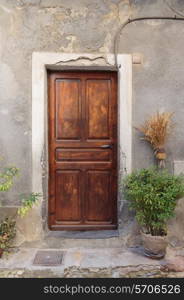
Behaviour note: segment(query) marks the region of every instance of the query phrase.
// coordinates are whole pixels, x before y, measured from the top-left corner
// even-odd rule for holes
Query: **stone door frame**
[[[48,124],[47,115],[47,103],[48,99],[47,90],[47,69],[57,69],[61,71],[66,69],[99,70],[110,70],[114,69],[114,55],[112,54],[69,53],[37,52],[33,52],[32,57],[32,192],[41,193],[43,197],[39,205],[35,207],[33,213],[37,215],[38,223],[40,221],[40,225],[37,230],[37,235],[34,231],[34,239],[40,238],[40,234],[43,233],[43,219],[47,219],[47,192],[48,170],[48,147],[47,128]],[[118,72],[118,127],[118,136],[119,142],[118,147],[119,151],[118,155],[119,159],[119,177],[123,172],[131,173],[132,165],[132,55],[128,54],[118,54],[117,59],[119,67]],[[45,201],[45,209],[43,209],[43,204]],[[121,202],[121,198],[117,200]]]

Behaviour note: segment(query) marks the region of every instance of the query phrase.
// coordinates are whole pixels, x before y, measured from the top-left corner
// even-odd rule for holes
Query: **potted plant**
[[[13,239],[14,239],[16,233],[15,226],[15,220],[9,217],[8,217],[1,221],[0,224],[0,257],[1,257],[4,251],[5,250],[6,250],[10,247],[11,247]]]
[[[155,156],[159,163],[160,168],[161,167],[165,167],[166,152],[165,147],[167,140],[171,133],[174,126],[172,119],[173,113],[171,112],[165,112],[161,113],[157,112],[157,113],[146,120],[143,125],[135,128],[144,135],[140,138],[146,140],[152,147],[154,151]]]
[[[126,177],[123,181],[123,189],[126,199],[130,201],[130,208],[135,210],[136,218],[138,223],[141,227],[141,232],[145,255],[154,258],[162,258],[165,254],[167,243],[167,221],[173,216],[177,201],[175,201],[184,195],[184,177],[181,175],[178,176],[170,174],[167,170],[158,170],[154,167],[149,169],[142,169],[135,171]]]

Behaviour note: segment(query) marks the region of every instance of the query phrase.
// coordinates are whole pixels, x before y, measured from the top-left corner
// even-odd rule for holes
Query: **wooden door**
[[[49,104],[48,108],[49,116],[49,226],[51,230],[94,230],[115,229],[117,226],[117,119],[117,76],[116,72],[78,71],[69,71],[65,72],[48,72],[49,94]]]

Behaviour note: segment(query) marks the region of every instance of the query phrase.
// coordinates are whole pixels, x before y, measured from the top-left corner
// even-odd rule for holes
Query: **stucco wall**
[[[174,12],[165,3],[172,3],[174,8],[184,13],[184,2],[179,0],[172,1],[152,0],[74,0],[0,0],[0,132],[0,154],[3,158],[3,164],[14,165],[20,168],[21,174],[11,192],[5,194],[1,193],[1,200],[3,205],[14,206],[19,204],[19,194],[31,192],[31,71],[32,55],[33,51],[89,53],[112,53],[114,46],[114,36],[121,24],[130,17],[151,16],[174,16]],[[176,123],[175,132],[168,143],[168,167],[172,168],[173,160],[184,160],[184,138],[184,124],[183,120],[184,106],[184,91],[183,87],[184,69],[183,51],[184,47],[183,35],[184,31],[184,22],[164,21],[144,21],[140,23],[129,24],[122,32],[119,47],[119,53],[139,53],[142,58],[142,64],[133,65],[133,126],[139,124],[149,115],[159,110],[175,111],[174,118]],[[133,147],[133,167],[146,167],[153,163],[153,157],[152,150],[138,138],[137,132],[134,130]],[[183,216],[182,211],[184,206],[181,199],[179,214],[176,226],[171,226],[171,237],[178,235],[183,240],[182,222]],[[128,223],[130,217],[124,209],[122,218]]]

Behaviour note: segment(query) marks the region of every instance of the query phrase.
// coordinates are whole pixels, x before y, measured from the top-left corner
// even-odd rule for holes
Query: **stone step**
[[[183,278],[184,274],[184,270],[177,272],[172,269],[168,271],[167,260],[153,260],[144,256],[141,248],[124,249],[120,248],[108,248],[100,249],[90,248],[86,249],[82,248],[63,249],[63,259],[61,264],[57,266],[44,266],[34,265],[33,263],[36,253],[41,249],[31,248],[21,248],[7,256],[5,254],[0,261],[0,277],[5,277],[46,278],[79,278],[98,278],[102,277],[117,278],[123,277],[134,278],[151,277],[149,278],[160,277],[179,277]],[[53,251],[57,249],[45,249],[48,251]],[[172,252],[172,257],[174,257]]]
[[[79,232],[75,231],[71,232],[67,231],[67,232],[63,231],[63,232],[58,231],[48,232],[42,240],[30,242],[24,242],[20,247],[29,248],[41,248],[45,249],[46,248],[60,249],[69,248],[67,249],[74,248],[78,248],[76,247],[83,248],[123,248],[128,245],[129,246],[136,246],[140,244],[140,240],[138,236],[133,238],[132,238],[131,234],[127,234],[123,235],[117,230],[110,230],[108,231],[89,231]]]
[[[134,272],[139,272],[143,271],[152,274],[149,272],[160,272],[161,267],[161,263],[157,261],[152,261],[138,253],[132,251],[119,248],[112,248],[96,249],[92,248],[84,249],[76,248],[63,250],[63,259],[61,265],[57,266],[46,266],[34,265],[33,262],[36,254],[39,249],[33,248],[21,248],[16,252],[9,255],[7,259],[3,257],[0,261],[0,276],[3,277],[6,275],[9,277],[31,277],[70,277],[117,277]],[[46,249],[47,251],[53,251],[57,249]]]
[[[124,239],[119,237],[115,237],[103,239],[74,239],[70,238],[70,239],[65,238],[53,237],[49,237],[40,241],[28,242],[24,242],[21,246],[25,248],[33,248],[48,249],[46,248],[55,249],[78,248],[123,248],[125,245],[125,241]]]

